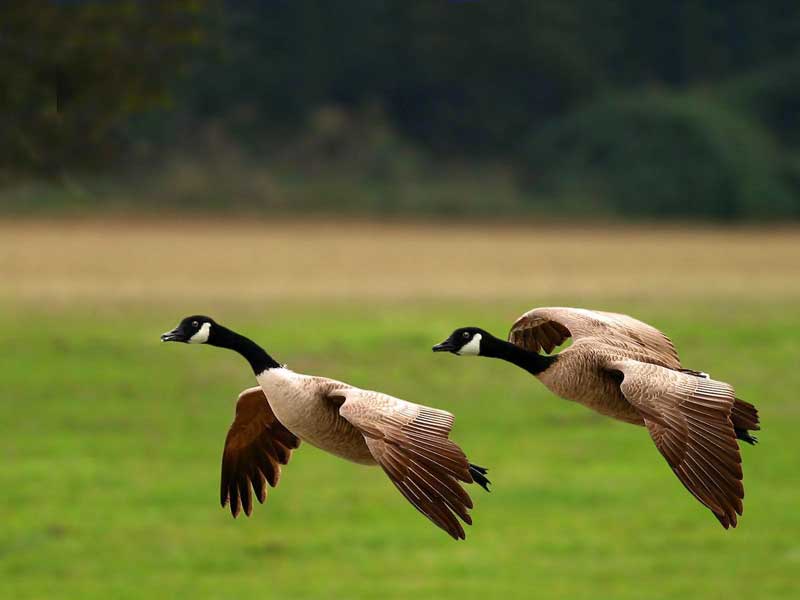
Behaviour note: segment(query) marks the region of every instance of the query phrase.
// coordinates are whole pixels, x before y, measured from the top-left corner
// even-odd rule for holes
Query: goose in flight
[[[647,428],[655,444],[678,478],[691,494],[712,512],[724,527],[736,526],[744,495],[740,452],[736,439],[752,444],[757,441],[748,431],[760,429],[758,413],[754,406],[737,398],[729,384],[711,379],[706,373],[683,368],[672,342],[657,329],[627,315],[575,308],[549,307],[530,310],[517,319],[512,326],[507,341],[499,339],[482,329],[474,327],[457,328],[445,341],[433,347],[434,352],[494,357],[508,361],[531,373],[556,395],[582,404],[606,416]],[[570,347],[557,354],[549,354],[571,337],[573,341]]]
[[[489,491],[485,468],[469,463],[461,448],[448,439],[455,418],[448,412],[408,402],[380,392],[365,390],[331,379],[295,373],[277,362],[255,342],[219,324],[208,316],[185,317],[177,327],[161,336],[161,341],[206,344],[234,350],[249,362],[259,386],[245,390],[239,395],[235,418],[227,435],[223,452],[220,500],[223,508],[227,503],[234,518],[242,510],[249,516],[252,510],[251,488],[260,503],[266,499],[267,486],[277,486],[281,470],[302,440],[339,457],[364,465],[379,465],[402,495],[419,511],[455,539],[465,539],[464,530],[456,516],[468,525],[472,523],[469,511],[473,505],[470,497],[458,482],[477,483]]]

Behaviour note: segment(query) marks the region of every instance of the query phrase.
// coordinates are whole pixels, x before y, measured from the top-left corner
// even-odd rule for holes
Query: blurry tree
[[[198,0],[176,0],[168,2],[113,1],[90,2],[60,1],[5,2],[0,4],[0,129],[4,143],[0,147],[0,177],[20,169],[53,175],[65,166],[106,163],[117,148],[114,133],[129,115],[168,101],[167,89],[186,64],[189,50],[204,41],[203,17],[206,3]]]
[[[528,188],[560,209],[559,203],[572,203],[571,210],[585,212],[590,206],[599,212],[636,217],[651,216],[727,219],[755,219],[772,216],[800,216],[800,199],[790,191],[792,168],[768,134],[749,119],[712,100],[688,94],[634,94],[605,98],[555,121],[532,136],[524,154],[523,170]]]
[[[720,99],[742,111],[755,117],[782,143],[795,150],[800,150],[800,51],[780,61],[776,61],[765,68],[756,70],[735,78],[719,86],[716,91]]]
[[[252,132],[254,125],[271,131],[300,126],[317,107],[332,104],[352,108],[379,101],[399,130],[436,148],[475,154],[503,153],[519,132],[571,107],[594,92],[605,80],[604,65],[609,11],[600,7],[584,8],[579,3],[550,0],[539,2],[415,2],[354,0],[342,3],[309,0],[296,2],[243,0],[226,2],[226,34],[219,63],[199,65],[186,96],[202,118],[241,114],[252,121],[241,129]]]
[[[800,53],[800,1],[780,0],[758,3],[747,0],[675,0],[655,3],[632,0],[448,0],[412,3],[405,0],[175,0],[168,2],[121,0],[35,0],[0,3],[0,129],[5,143],[0,150],[0,177],[20,168],[51,173],[76,165],[107,166],[122,155],[117,151],[128,142],[156,161],[173,149],[215,148],[213,143],[197,145],[198,135],[264,156],[287,155],[320,132],[317,115],[338,115],[334,135],[300,147],[329,147],[332,138],[352,141],[366,135],[356,123],[377,123],[399,141],[395,144],[362,144],[389,156],[396,145],[409,154],[422,147],[431,164],[439,157],[515,162],[529,182],[547,169],[586,181],[582,161],[592,153],[610,158],[608,163],[587,161],[592,176],[612,208],[631,214],[644,181],[655,193],[640,209],[649,214],[691,214],[690,203],[703,203],[702,214],[735,218],[755,214],[759,197],[773,214],[798,214],[792,195],[800,191],[800,89],[797,76]],[[690,152],[707,157],[705,171],[681,162]],[[565,164],[550,143],[567,146]],[[587,141],[568,145],[572,135]],[[771,166],[763,157],[780,156]],[[380,120],[358,117],[379,113]]]
[[[744,0],[678,0],[656,3],[616,0],[600,3],[587,0],[405,2],[401,0],[330,2],[322,0],[226,0],[219,54],[196,63],[191,85],[185,88],[187,104],[202,118],[230,117],[244,136],[297,130],[318,107],[333,104],[349,109],[380,102],[397,129],[437,150],[478,155],[509,155],[536,128],[610,90],[655,84],[678,88],[721,80],[748,68],[769,64],[800,48],[800,2],[785,0],[759,4]]]
[[[668,2],[639,2],[635,0],[618,0],[614,30],[618,37],[618,52],[612,64],[607,65],[615,81],[622,84],[656,82],[677,86],[718,80],[786,56],[800,48],[800,4],[792,0],[775,0],[759,3],[748,0],[672,0]]]

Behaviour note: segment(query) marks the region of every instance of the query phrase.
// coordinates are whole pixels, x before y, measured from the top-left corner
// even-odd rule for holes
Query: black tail
[[[751,435],[747,430],[735,428],[735,432],[737,439],[744,441],[751,445],[755,445],[759,441],[756,437]]]
[[[469,471],[474,481],[480,485],[484,489],[488,492],[490,491],[488,485],[491,483],[485,475],[489,471],[485,468],[471,463],[469,465]]]
[[[759,440],[750,434],[748,430],[756,430],[760,429],[760,423],[757,409],[751,404],[736,398],[731,413],[731,418],[737,439],[741,440],[753,445]]]

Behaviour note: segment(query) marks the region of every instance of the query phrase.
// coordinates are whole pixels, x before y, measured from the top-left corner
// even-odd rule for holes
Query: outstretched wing
[[[669,368],[680,368],[680,359],[670,339],[657,329],[627,315],[576,308],[557,307],[535,308],[525,313],[516,320],[509,333],[509,341],[519,346],[535,352],[543,350],[548,353],[571,337],[576,340],[586,336],[596,338],[605,344],[627,351],[632,355]]]
[[[331,393],[333,397],[339,396],[345,400],[340,409],[340,414],[362,432],[370,452],[403,496],[418,510],[455,539],[465,539],[464,530],[456,515],[467,524],[473,523],[468,511],[473,505],[471,499],[458,482],[472,483],[475,467],[482,474],[485,470],[472,466],[459,446],[448,439],[454,419],[450,413],[404,401],[381,393],[349,388]]]
[[[277,420],[261,388],[255,387],[243,391],[238,398],[235,418],[226,437],[222,460],[220,500],[223,507],[229,503],[231,513],[235,518],[242,508],[248,517],[252,511],[251,487],[260,503],[265,501],[267,493],[266,483],[273,487],[277,486],[281,471],[280,466],[288,463],[293,449],[299,446],[300,440]]]
[[[725,528],[737,525],[737,516],[742,514],[744,493],[740,455],[730,414],[735,400],[733,388],[725,383],[631,360],[625,360],[611,364],[610,368],[622,373],[624,377],[620,387],[624,395],[641,413],[654,442],[684,486],[703,504],[710,509]]]

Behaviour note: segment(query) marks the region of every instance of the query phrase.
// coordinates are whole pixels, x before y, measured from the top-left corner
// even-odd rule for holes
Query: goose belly
[[[303,440],[320,449],[350,461],[367,465],[374,465],[375,461],[366,444],[363,435],[348,422],[338,415],[323,419],[319,419],[313,426],[303,423],[297,424],[292,427],[286,426],[296,435]]]
[[[362,434],[339,414],[338,407],[312,389],[302,385],[303,382],[283,381],[270,378],[266,381],[259,377],[259,382],[277,419],[288,429],[302,440],[320,449],[353,462],[370,465],[375,463]]]
[[[603,415],[633,424],[644,425],[643,419],[637,409],[629,403],[620,390],[619,383],[597,363],[589,357],[573,356],[570,361],[560,359],[552,367],[539,375],[540,381],[554,393],[562,398],[579,403]]]

